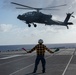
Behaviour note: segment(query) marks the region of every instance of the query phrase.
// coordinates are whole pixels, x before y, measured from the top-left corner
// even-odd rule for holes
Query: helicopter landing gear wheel
[[[28,23],[28,27],[31,27],[30,23],[29,25]]]
[[[33,23],[34,27],[37,27],[37,25]]]
[[[37,27],[36,23],[35,25],[34,23],[34,27]]]

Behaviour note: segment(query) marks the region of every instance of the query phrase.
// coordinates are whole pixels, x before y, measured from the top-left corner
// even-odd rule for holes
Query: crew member
[[[36,73],[38,65],[41,59],[42,67],[42,73],[45,73],[45,67],[46,61],[44,57],[45,51],[46,50],[51,53],[55,53],[49,49],[43,44],[43,40],[41,39],[39,39],[38,42],[38,44],[33,48],[29,51],[27,52],[29,53],[34,52],[32,51],[36,50],[37,56],[35,61],[35,65],[33,73]]]

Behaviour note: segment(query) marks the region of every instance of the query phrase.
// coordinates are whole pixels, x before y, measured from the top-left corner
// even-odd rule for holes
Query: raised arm
[[[45,49],[50,53],[55,53],[49,49],[45,46]]]
[[[29,51],[26,53],[30,53],[36,50],[36,46]]]

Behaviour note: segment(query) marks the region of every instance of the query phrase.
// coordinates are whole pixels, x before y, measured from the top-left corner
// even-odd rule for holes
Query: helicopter
[[[32,25],[33,23],[34,27],[37,27],[37,24],[35,23],[42,23],[40,24],[51,25],[49,26],[54,25],[66,26],[67,28],[68,29],[69,29],[68,25],[73,25],[73,23],[72,22],[68,22],[70,18],[71,17],[75,18],[74,17],[72,14],[75,12],[69,13],[67,13],[67,15],[64,21],[63,22],[61,21],[57,21],[52,19],[52,15],[45,14],[39,11],[42,10],[59,10],[57,9],[52,9],[54,8],[64,6],[66,6],[66,4],[55,6],[43,8],[37,8],[25,5],[14,2],[11,2],[11,4],[14,4],[22,7],[16,7],[16,9],[24,9],[28,10],[26,9],[30,10],[33,9],[31,10],[36,10],[34,11],[25,13],[21,15],[18,15],[17,18],[18,19],[25,22],[27,25],[28,23],[28,27],[31,27],[31,23]]]

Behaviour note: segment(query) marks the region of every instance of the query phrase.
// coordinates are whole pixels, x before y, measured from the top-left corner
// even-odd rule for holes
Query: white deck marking
[[[0,67],[2,65],[9,64],[9,63],[21,60],[25,59],[26,58],[23,58],[19,59],[11,61],[4,63],[0,64]],[[29,58],[31,57],[26,57]]]
[[[69,61],[62,74],[62,75],[66,75],[65,74],[68,68],[73,57],[76,51],[76,48],[71,56],[70,60]]]
[[[7,59],[20,56],[22,55],[11,55],[11,56],[0,58],[1,59]]]

